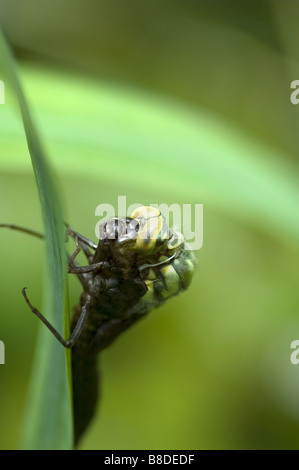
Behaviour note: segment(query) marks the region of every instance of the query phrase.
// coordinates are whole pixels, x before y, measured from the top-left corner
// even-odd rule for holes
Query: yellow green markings
[[[169,297],[178,293],[180,289],[180,279],[178,274],[172,265],[168,265],[161,269],[160,271],[164,278],[164,281],[167,287],[163,289],[161,293],[162,297],[165,299]]]
[[[130,216],[140,221],[141,227],[136,238],[135,249],[149,253],[155,251],[157,247],[157,242],[161,236],[162,230],[164,235],[164,227],[165,225],[163,217],[160,211],[153,207],[146,206],[136,209]]]
[[[155,302],[154,289],[153,282],[155,281],[150,280],[146,280],[145,283],[147,286],[147,291],[141,299],[142,304],[145,304],[149,306],[153,305]]]
[[[195,263],[189,259],[187,259],[186,262],[187,267],[186,272],[184,278],[184,288],[186,288],[190,284],[194,274],[195,268]]]
[[[165,219],[159,210],[153,207],[147,206],[142,206],[133,211],[130,217],[138,222],[138,230],[134,240],[135,244],[132,248],[136,253],[140,264],[139,269],[141,278],[146,285],[147,289],[146,293],[141,298],[139,305],[135,306],[133,312],[139,309],[144,313],[149,311],[188,287],[192,279],[195,269],[196,261],[194,255],[188,248],[181,233],[171,230],[167,225]]]
[[[149,269],[149,272],[147,276],[147,280],[154,280],[156,279],[156,275],[153,269]]]
[[[195,269],[195,259],[193,254],[189,251],[184,254],[184,259],[174,261],[173,264],[174,267],[179,276],[181,283],[182,288],[185,289],[188,287],[191,282]]]

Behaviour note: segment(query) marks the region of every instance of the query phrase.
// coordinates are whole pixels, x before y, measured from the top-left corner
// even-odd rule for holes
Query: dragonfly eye
[[[125,219],[118,219],[121,220],[121,231],[119,228],[118,233],[118,242],[121,243],[125,242],[129,240],[133,240],[136,239],[138,231],[139,231],[139,224],[137,220],[128,217]]]
[[[100,238],[103,240],[117,240],[117,242],[122,243],[125,241],[132,239],[135,239],[138,233],[139,229],[139,224],[138,220],[130,218],[120,217],[114,217],[100,225]]]
[[[100,238],[104,240],[117,240],[125,235],[126,231],[126,220],[122,218],[111,218],[111,219],[104,223],[100,225]]]

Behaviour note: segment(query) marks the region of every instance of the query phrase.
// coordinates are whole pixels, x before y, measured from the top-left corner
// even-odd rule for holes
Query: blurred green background
[[[98,414],[80,447],[87,449],[299,449],[299,368],[290,363],[290,342],[299,338],[298,264],[299,221],[298,108],[290,103],[290,82],[299,78],[299,56],[297,42],[298,2],[217,0],[209,1],[152,0],[142,3],[137,1],[29,0],[3,0],[0,5],[0,21],[18,59],[22,81],[60,185],[70,223],[80,232],[94,239],[95,209],[99,203],[117,203],[117,195],[126,195],[128,203],[204,203],[204,246],[196,254],[199,266],[191,289],[154,312],[103,353],[100,363],[102,374],[102,396]],[[19,290],[27,285],[33,303],[38,306],[42,303],[44,260],[43,243],[24,235],[3,230],[0,234],[1,292],[0,338],[6,345],[6,364],[0,367],[0,449],[19,448],[19,437],[34,352],[38,320],[29,313]],[[9,85],[6,90],[6,104],[0,107],[0,220],[42,230],[40,208],[21,121]],[[71,304],[76,304],[81,287],[71,279]]]

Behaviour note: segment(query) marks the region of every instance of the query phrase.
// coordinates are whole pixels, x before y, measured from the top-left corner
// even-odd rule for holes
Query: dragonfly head
[[[151,288],[160,289],[164,296],[174,295],[189,285],[195,269],[195,258],[185,242],[183,235],[169,228],[163,215],[158,209],[150,206],[141,206],[133,211],[130,217],[114,217],[101,225],[101,237],[106,245],[110,245],[113,262],[122,269],[124,277],[136,276],[136,268],[147,286],[149,292]]]
[[[158,208],[148,206],[141,206],[133,211],[130,217],[114,217],[100,225],[100,238],[113,247],[114,253],[118,252],[121,257],[129,257],[135,253],[140,258],[146,258],[162,254],[170,256],[184,249],[184,237],[178,232],[171,230],[168,226],[164,217]]]

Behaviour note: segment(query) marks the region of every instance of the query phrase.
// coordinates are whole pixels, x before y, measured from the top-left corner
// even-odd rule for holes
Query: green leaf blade
[[[58,331],[64,331],[68,335],[69,316],[68,293],[66,268],[63,213],[55,181],[31,117],[29,109],[17,75],[15,64],[4,37],[0,29],[0,64],[8,83],[17,99],[22,116],[24,128],[39,195],[45,233],[48,268],[45,290],[46,294],[42,312]],[[22,448],[27,449],[72,449],[73,443],[71,393],[71,378],[70,351],[65,352],[61,345],[41,323],[36,351],[32,377],[22,433]],[[30,298],[30,289],[27,294]]]

